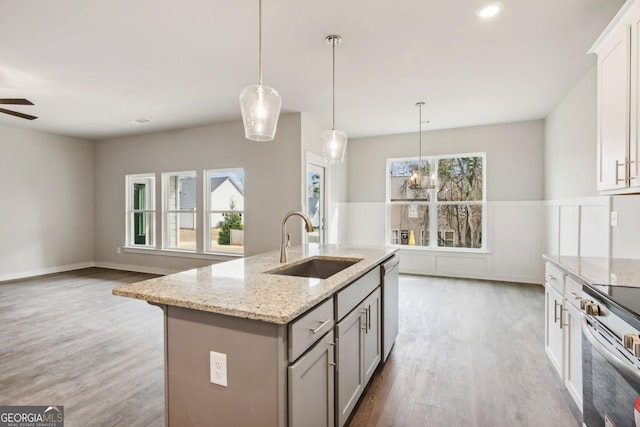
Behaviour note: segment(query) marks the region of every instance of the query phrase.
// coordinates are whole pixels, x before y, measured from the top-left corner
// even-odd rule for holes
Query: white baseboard
[[[82,263],[72,264],[67,265],[45,268],[29,270],[2,275],[0,275],[0,282],[4,281],[20,279],[50,274],[63,272],[80,269],[92,267],[96,266],[95,262],[86,262]]]
[[[174,270],[135,265],[114,263],[102,262],[96,262],[93,266],[104,268],[119,270],[130,271],[153,274],[166,275],[175,273],[178,271]]]

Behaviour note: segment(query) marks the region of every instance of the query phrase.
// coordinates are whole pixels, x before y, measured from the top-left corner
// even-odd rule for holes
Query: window
[[[206,228],[205,239],[206,251],[211,252],[244,254],[244,169],[228,169],[226,170],[211,170],[205,171],[205,209],[206,213],[205,220]]]
[[[446,248],[484,249],[483,233],[485,226],[485,153],[473,153],[459,155],[437,156],[422,159],[422,164],[418,165],[418,158],[393,159],[387,160],[387,241],[394,244],[433,248]],[[435,185],[435,189],[420,189],[412,188],[410,180],[413,169],[421,169],[423,176],[429,176]]]
[[[196,251],[196,218],[197,214],[196,205],[196,180],[197,176],[195,171],[168,173],[163,174],[164,194],[164,247],[168,249],[174,249]]]
[[[155,246],[155,174],[126,175],[127,195],[127,217],[126,221],[127,233],[127,245],[132,246]]]

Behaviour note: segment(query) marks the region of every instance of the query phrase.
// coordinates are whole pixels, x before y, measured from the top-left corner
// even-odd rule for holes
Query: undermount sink
[[[362,260],[362,258],[330,257],[312,257],[300,262],[265,272],[271,274],[304,277],[311,278],[326,279],[343,270],[353,265]]]

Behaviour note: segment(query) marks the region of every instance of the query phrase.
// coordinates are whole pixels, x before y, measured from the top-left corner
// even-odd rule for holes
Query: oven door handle
[[[583,314],[582,323],[582,330],[588,340],[608,362],[612,364],[622,372],[636,382],[640,384],[640,372],[632,365],[624,361],[599,341],[592,331],[587,321],[587,317]]]

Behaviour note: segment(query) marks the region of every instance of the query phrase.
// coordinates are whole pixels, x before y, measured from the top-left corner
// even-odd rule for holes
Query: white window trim
[[[162,222],[163,226],[162,235],[162,244],[161,249],[165,251],[172,251],[190,253],[197,253],[198,241],[197,243],[198,229],[198,220],[197,199],[196,202],[196,206],[193,210],[183,209],[169,209],[169,178],[172,176],[186,176],[191,175],[195,176],[195,181],[197,184],[198,174],[196,170],[187,170],[189,171],[166,172],[162,173]],[[176,247],[170,247],[169,244],[170,234],[168,216],[173,213],[178,214],[192,214],[194,217],[194,222],[196,241],[196,247],[193,249],[184,249]]]
[[[466,157],[482,157],[483,189],[482,200],[474,201],[413,201],[409,199],[405,201],[390,201],[390,178],[389,170],[391,163],[403,161],[420,161],[419,157],[411,157],[391,158],[387,159],[385,169],[386,182],[385,191],[385,241],[387,245],[401,249],[406,249],[414,251],[433,251],[481,253],[488,253],[489,246],[487,229],[488,225],[488,211],[486,198],[487,194],[487,182],[486,178],[487,170],[487,159],[486,152],[474,152],[470,153],[458,153],[442,155],[423,156],[421,161],[430,163],[430,172],[438,177],[438,160],[447,158]],[[421,246],[417,245],[413,246],[399,244],[395,245],[391,243],[391,236],[390,213],[391,207],[395,205],[407,205],[412,204],[429,206],[429,224],[437,224],[437,208],[440,205],[450,204],[457,205],[471,205],[473,204],[482,206],[482,246],[479,248],[460,248],[437,246],[437,225],[435,230],[430,229],[430,236],[436,236],[436,239],[430,239],[429,246]]]
[[[135,179],[143,178],[147,179],[152,178],[149,194],[153,195],[154,205],[157,209],[156,191],[156,173],[140,173],[138,174],[129,174],[125,175],[125,195],[126,199],[125,204],[125,237],[126,247],[142,248],[147,249],[152,249],[157,247],[157,240],[156,236],[157,224],[157,210],[155,209],[133,209],[133,186]],[[155,244],[147,245],[141,245],[137,244],[132,240],[133,234],[133,215],[136,213],[154,213],[152,240]]]
[[[207,169],[203,171],[203,178],[204,182],[203,189],[203,201],[204,225],[202,234],[204,241],[203,253],[208,254],[217,254],[238,257],[244,256],[245,247],[243,245],[243,253],[241,254],[230,252],[224,252],[213,250],[211,246],[211,240],[210,231],[212,226],[211,221],[211,214],[216,213],[241,213],[243,220],[243,225],[246,218],[244,208],[241,210],[211,210],[211,173],[220,174],[238,172],[242,172],[244,178],[245,172],[244,167],[237,167],[234,168]]]

